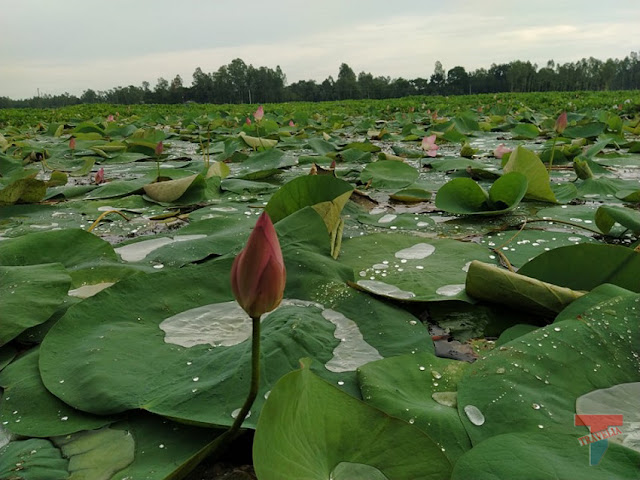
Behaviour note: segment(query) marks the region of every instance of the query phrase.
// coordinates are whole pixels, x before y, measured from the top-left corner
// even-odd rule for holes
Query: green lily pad
[[[266,480],[288,478],[324,479],[329,478],[354,478],[354,471],[366,470],[367,478],[398,480],[410,478],[433,479],[448,478],[451,466],[447,458],[434,441],[417,428],[350,397],[313,374],[304,362],[302,370],[293,372],[282,378],[273,389],[260,417],[253,447],[254,467],[259,478]],[[376,442],[370,442],[372,430],[376,432]]]
[[[169,203],[177,200],[181,197],[200,175],[199,174],[195,174],[183,178],[147,184],[143,188],[147,196],[156,201]]]
[[[360,179],[362,183],[367,183],[371,180],[371,187],[376,188],[399,189],[411,185],[418,179],[419,173],[414,167],[405,163],[391,160],[385,160],[368,164],[360,174]]]
[[[458,414],[457,407],[457,383],[469,363],[440,358],[428,353],[420,353],[400,356],[368,363],[358,370],[358,379],[363,397],[367,403],[394,417],[402,419],[423,431],[436,441],[453,464],[466,451],[471,448],[471,443]]]
[[[14,480],[68,480],[68,460],[62,456],[62,452],[47,439],[29,439],[11,442],[0,448],[0,478]]]
[[[460,416],[474,445],[490,437],[506,433],[525,432],[565,433],[573,425],[576,398],[594,389],[605,388],[621,383],[634,382],[640,379],[640,360],[628,352],[638,351],[640,339],[635,313],[640,299],[640,295],[624,295],[608,299],[582,312],[580,319],[557,322],[522,336],[487,354],[485,358],[468,368],[458,386],[458,405]]]
[[[527,178],[528,186],[525,198],[544,202],[557,203],[556,198],[549,184],[549,175],[545,166],[535,153],[519,145],[510,155],[508,160],[503,169],[505,173],[514,172],[522,173]]]
[[[2,311],[2,322],[0,322],[0,346],[4,345],[27,329],[45,322],[65,299],[72,279],[61,264],[57,263],[46,264],[17,266],[0,266],[0,311]]]
[[[16,360],[0,372],[0,385],[4,390],[4,397],[0,407],[0,420],[10,432],[19,435],[37,437],[45,437],[69,434],[83,430],[90,430],[102,427],[114,421],[111,417],[101,417],[88,414],[75,409],[64,403],[50,393],[43,385],[38,367],[39,353],[38,349],[34,349]]]
[[[70,478],[84,478],[109,479],[116,473],[131,464],[134,459],[135,444],[132,435],[125,431],[104,427],[98,430],[85,431],[51,439],[61,451],[65,458],[69,459],[68,469],[70,474]]]
[[[455,178],[441,187],[436,196],[436,206],[449,213],[473,215],[498,215],[513,210],[520,202],[527,192],[528,180],[522,173],[512,172],[499,177],[492,185],[488,194],[474,181],[468,178]]]
[[[611,229],[616,222],[635,233],[640,233],[640,212],[629,208],[603,205],[596,210],[595,221],[597,226],[604,234],[609,233]]]
[[[564,479],[577,478],[594,478],[594,476],[615,480],[624,480],[632,478],[637,475],[637,466],[640,461],[640,454],[620,446],[611,444],[599,465],[593,467],[589,463],[589,448],[581,445],[576,435],[564,433],[543,432],[517,432],[500,435],[490,438],[475,447],[460,458],[454,467],[451,480],[465,480],[470,478],[484,480],[526,478],[530,480],[546,480],[550,478]]]
[[[446,239],[424,238],[403,234],[374,234],[345,240],[340,260],[354,269],[356,279],[355,287],[376,295],[400,300],[419,301],[459,300],[473,302],[465,293],[464,286],[468,266],[472,260],[489,261],[489,252],[476,244]]]
[[[601,284],[610,283],[635,292],[640,292],[640,281],[637,274],[640,269],[640,253],[628,248],[616,245],[590,244],[580,244],[571,246],[559,247],[541,254],[525,264],[519,269],[519,273],[536,279],[577,290],[590,290]]]

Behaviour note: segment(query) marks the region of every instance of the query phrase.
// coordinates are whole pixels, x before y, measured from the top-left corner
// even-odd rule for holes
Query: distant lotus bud
[[[69,141],[69,147],[71,150],[75,150],[76,146],[76,141],[75,137],[71,137]]]
[[[507,147],[503,144],[499,144],[496,148],[493,153],[494,153],[495,158],[500,159],[507,153],[513,152],[511,151],[513,150]]]
[[[280,246],[275,229],[268,214],[264,211],[259,218],[249,238],[245,247],[234,260],[231,271],[231,287],[238,304],[253,318],[258,318],[265,313],[273,310],[279,305],[283,297],[286,280],[286,271]]]
[[[245,123],[247,125],[251,125],[252,123],[249,117],[247,117]]]
[[[112,115],[108,115],[107,120],[105,121],[110,122],[114,122],[115,120],[114,121],[114,116]]]
[[[160,141],[156,144],[155,150],[155,154],[159,157],[161,155],[162,155],[164,147],[163,148],[163,143],[164,142]]]
[[[295,123],[291,120],[290,119],[289,125],[290,127],[294,127],[295,125]]]
[[[101,167],[96,174],[94,178],[94,183],[98,185],[104,183],[104,168]]]
[[[262,105],[261,104],[255,112],[254,115],[255,120],[259,122],[263,118],[264,114],[264,109]]]
[[[555,124],[555,130],[558,134],[562,134],[568,124],[567,112],[563,111],[559,116],[556,121]]]

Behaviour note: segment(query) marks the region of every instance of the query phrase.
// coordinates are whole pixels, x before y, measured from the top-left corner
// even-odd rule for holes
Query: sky
[[[152,89],[160,76],[170,81],[179,73],[187,87],[197,66],[209,74],[237,57],[256,67],[282,67],[289,84],[299,80],[323,80],[331,75],[336,79],[340,63],[346,63],[357,73],[363,71],[394,78],[429,78],[439,60],[446,70],[461,65],[468,71],[514,60],[530,61],[542,67],[551,59],[560,64],[589,57],[622,59],[632,51],[640,51],[640,0],[541,0],[531,1],[507,0],[247,0],[0,0],[0,96],[16,99],[67,92],[79,96],[85,89],[101,90],[150,82]]]

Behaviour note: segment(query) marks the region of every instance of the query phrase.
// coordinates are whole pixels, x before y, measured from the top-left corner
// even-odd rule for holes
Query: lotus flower
[[[71,150],[75,150],[76,146],[76,141],[75,137],[71,137],[69,141],[69,147]]]
[[[495,158],[500,159],[507,153],[513,152],[511,151],[513,150],[507,147],[503,144],[499,144],[496,148],[493,153],[495,157]]]
[[[563,111],[558,117],[555,123],[555,130],[558,134],[562,134],[568,124],[567,113],[566,111]]]
[[[96,174],[94,178],[94,183],[98,185],[104,183],[104,168],[101,167]]]
[[[251,125],[252,123],[249,117],[247,117],[245,122],[247,126],[248,125]]]
[[[437,154],[438,147],[435,142],[436,140],[436,135],[434,134],[423,138],[422,143],[422,149],[426,152],[427,156],[431,157],[435,157]]]
[[[254,319],[258,318],[263,314],[276,308],[282,300],[286,281],[286,271],[280,246],[275,229],[268,214],[264,212],[259,218],[249,238],[245,247],[234,260],[231,271],[231,287],[238,304]]]
[[[163,143],[164,142],[160,141],[156,144],[155,150],[155,154],[159,157],[163,152]]]
[[[255,112],[253,116],[254,116],[255,120],[259,122],[261,121],[264,115],[264,109],[262,105],[260,105]]]
[[[290,119],[289,126],[291,127],[295,127],[295,123],[291,120]]]
[[[110,116],[109,114],[106,120],[108,122],[114,122],[115,120],[114,121],[114,116],[110,114]]]

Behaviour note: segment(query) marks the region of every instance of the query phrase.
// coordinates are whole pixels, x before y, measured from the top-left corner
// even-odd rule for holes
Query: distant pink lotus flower
[[[555,123],[555,130],[558,134],[562,134],[568,124],[567,112],[563,111],[558,117]]]
[[[156,156],[160,156],[163,152],[163,142],[161,141],[159,141],[156,146],[155,148],[155,152]]]
[[[247,125],[251,125],[252,123],[249,117],[247,117],[245,123]]]
[[[105,182],[104,175],[104,168],[101,167],[96,174],[94,178],[94,183],[98,185],[99,185]]]
[[[114,116],[112,115],[108,115],[107,120],[105,121],[110,122],[114,122],[115,120],[114,121]]]
[[[427,156],[431,157],[435,157],[437,154],[438,147],[435,142],[436,142],[436,135],[434,134],[423,138],[422,143],[422,149],[426,152]]]
[[[499,144],[497,148],[493,151],[495,158],[500,159],[507,153],[513,152],[511,151],[513,150],[507,147],[503,144]]]
[[[291,120],[290,119],[289,125],[290,127],[294,127],[295,125],[295,123]]]
[[[260,122],[262,119],[264,115],[264,109],[262,105],[260,105],[253,115],[256,121]]]
[[[76,146],[76,141],[75,137],[71,137],[69,141],[69,147],[71,150],[75,150]]]

